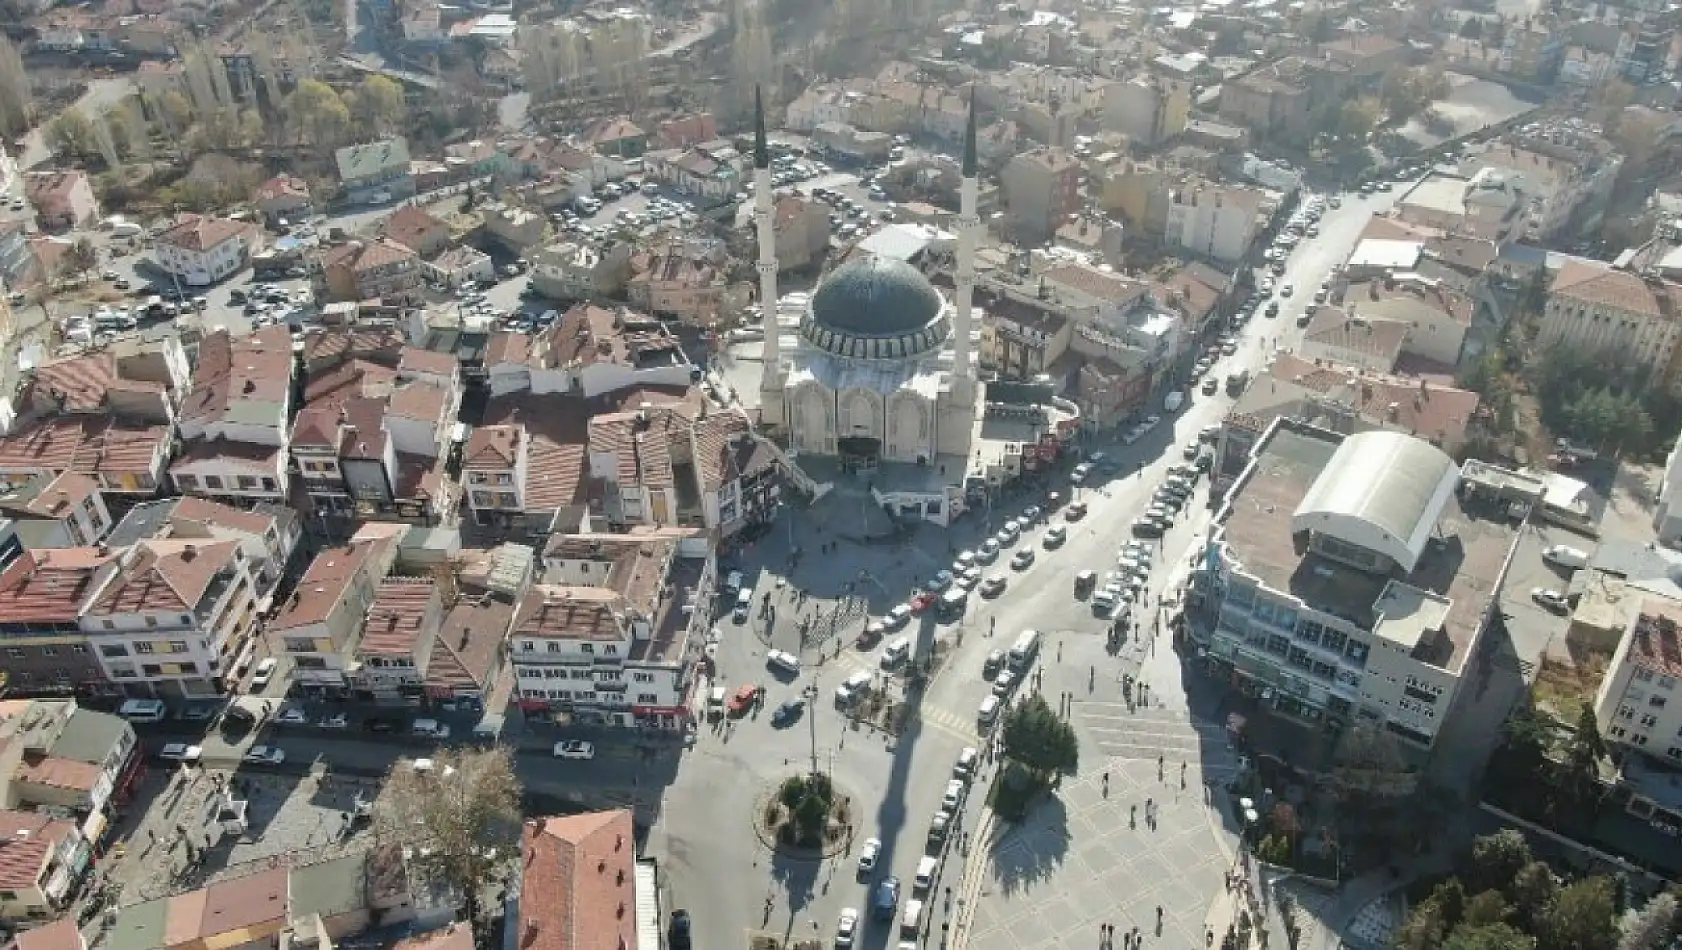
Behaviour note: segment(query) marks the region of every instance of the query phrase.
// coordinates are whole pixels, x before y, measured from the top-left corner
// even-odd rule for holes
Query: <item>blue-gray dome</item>
[[[841,266],[825,277],[810,301],[812,319],[820,326],[852,337],[891,337],[916,333],[928,327],[941,316],[944,302],[939,292],[917,268],[903,261],[871,255],[864,255]]]

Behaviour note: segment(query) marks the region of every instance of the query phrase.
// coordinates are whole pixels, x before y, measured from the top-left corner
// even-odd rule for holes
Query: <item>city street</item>
[[[1144,806],[1159,755],[1175,770],[1184,762],[1191,795],[1164,790],[1153,863],[1130,871],[1142,881],[1164,880],[1161,888],[1092,887],[1093,869],[1142,861],[1131,849],[1112,845],[1101,853],[1072,838],[1079,829],[1111,831],[1110,819],[1050,823],[1031,818],[1028,826],[946,853],[927,933],[951,923],[958,944],[975,935],[987,947],[1047,945],[1047,937],[1104,920],[1147,928],[1148,904],[1161,905],[1179,933],[1197,935],[1231,830],[1222,830],[1213,849],[1204,835],[1222,826],[1197,793],[1205,777],[1224,780],[1236,766],[1210,702],[1193,702],[1165,634],[1153,638],[1149,610],[1135,611],[1135,630],[1114,656],[1106,649],[1105,625],[1072,590],[1077,572],[1108,569],[1130,523],[1200,428],[1220,423],[1232,399],[1193,394],[1181,411],[1130,447],[1104,441],[1087,447],[1108,454],[1114,474],[1083,489],[1053,484],[1091,508],[1058,550],[1044,550],[1026,571],[1011,571],[1003,557],[984,572],[1008,576],[1008,589],[994,601],[975,597],[961,622],[943,626],[927,614],[911,624],[922,657],[936,638],[952,645],[899,739],[844,725],[832,702],[834,686],[855,672],[878,673],[878,655],[849,645],[865,621],[861,615],[839,633],[845,647],[825,663],[809,648],[800,677],[780,682],[765,667],[766,644],[752,627],[721,619],[720,685],[765,684],[767,711],[808,689],[815,695],[800,720],[779,730],[759,714],[721,732],[706,730],[683,761],[649,848],[665,861],[674,906],[691,909],[702,946],[736,946],[751,929],[830,939],[842,907],[869,908],[869,891],[855,876],[858,841],[875,836],[884,844],[876,882],[891,872],[908,885],[924,852],[924,835],[961,748],[981,745],[975,711],[991,686],[980,674],[984,657],[1029,627],[1043,632],[1041,693],[1054,705],[1067,693],[1083,751],[1081,770],[1064,795],[1090,809]],[[792,616],[795,590],[805,590],[822,605],[864,569],[890,589],[862,584],[874,618],[909,596],[914,578],[927,578],[1038,496],[960,522],[947,533],[925,527],[913,543],[888,548],[841,542],[834,554],[812,554],[824,543],[856,530],[862,486],[840,485],[832,495],[758,542],[746,580]],[[855,802],[854,846],[826,862],[801,861],[771,854],[751,830],[755,798],[809,764],[815,748],[817,762]],[[1238,353],[1215,364],[1214,374],[1261,369],[1270,352],[1301,339],[1295,321],[1322,280],[1346,257],[1369,218],[1393,199],[1382,194],[1365,199],[1352,194],[1320,221],[1321,236],[1297,248],[1280,283],[1297,287],[1276,319],[1256,318],[1242,330]],[[1160,543],[1148,594],[1173,597],[1211,516],[1207,506],[1192,504]],[[1119,682],[1130,673],[1150,685],[1150,707],[1129,712]],[[796,653],[803,646],[794,622],[778,620],[768,633],[773,647]],[[982,775],[963,812],[961,828],[975,834],[988,773]],[[1094,775],[1115,768],[1114,799],[1092,800]],[[866,923],[865,946],[891,944],[890,927]],[[788,571],[790,546],[809,553]],[[1037,526],[1017,546],[1041,546]],[[1062,865],[1070,848],[1082,849],[1084,860]],[[1043,835],[1064,839],[1062,848],[1047,848]],[[1049,910],[1050,893],[1064,898]]]

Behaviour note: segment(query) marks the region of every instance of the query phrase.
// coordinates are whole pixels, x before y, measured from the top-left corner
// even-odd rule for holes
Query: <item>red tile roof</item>
[[[269,631],[292,629],[324,621],[342,599],[354,580],[365,572],[369,560],[384,541],[363,540],[345,546],[325,549],[317,555],[295,587],[293,595],[269,625]]]
[[[290,331],[285,324],[257,330],[248,337],[234,339],[226,330],[211,333],[201,341],[193,374],[193,391],[184,402],[181,411],[182,421],[217,422],[235,400],[252,400],[278,403],[288,399],[292,376],[293,355]]]
[[[414,657],[432,609],[441,596],[432,580],[404,577],[387,577],[378,585],[367,615],[359,651],[363,654],[404,657]]]
[[[0,573],[0,615],[15,623],[75,623],[92,585],[103,566],[115,560],[115,554],[102,554],[95,547],[34,551],[26,551]]]
[[[54,820],[40,813],[5,810],[0,812],[0,891],[28,891],[34,888],[41,875],[48,856],[67,837],[75,831],[75,826],[71,821]]]
[[[227,241],[242,237],[250,231],[251,225],[228,219],[189,214],[183,216],[175,225],[154,239],[156,243],[169,245],[193,252],[203,252],[211,250]]]
[[[233,566],[239,543],[232,540],[207,542],[196,539],[149,539],[136,544],[134,557],[102,591],[86,611],[91,616],[116,615],[135,613],[190,613],[196,608],[218,573]]]
[[[81,473],[112,476],[150,474],[155,460],[170,441],[169,429],[163,425],[135,426],[121,424],[102,416],[71,415],[46,419],[29,428],[0,439],[0,470],[76,471]]]
[[[634,838],[630,811],[616,811],[527,820],[523,835],[523,883],[517,934],[517,950],[629,950],[637,945]]]

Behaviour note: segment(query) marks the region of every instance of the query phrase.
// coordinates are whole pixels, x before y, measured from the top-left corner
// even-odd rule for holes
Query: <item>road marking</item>
[[[981,740],[975,728],[973,718],[957,714],[941,707],[928,704],[922,704],[914,707],[914,716],[919,724],[947,734],[959,739],[972,746],[978,746]]]

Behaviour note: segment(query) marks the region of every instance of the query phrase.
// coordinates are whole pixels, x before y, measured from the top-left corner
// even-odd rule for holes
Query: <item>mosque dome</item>
[[[903,261],[867,254],[845,264],[828,274],[810,299],[809,309],[802,322],[802,334],[815,345],[841,356],[884,359],[912,357],[941,347],[951,332],[945,299],[920,270]]]

